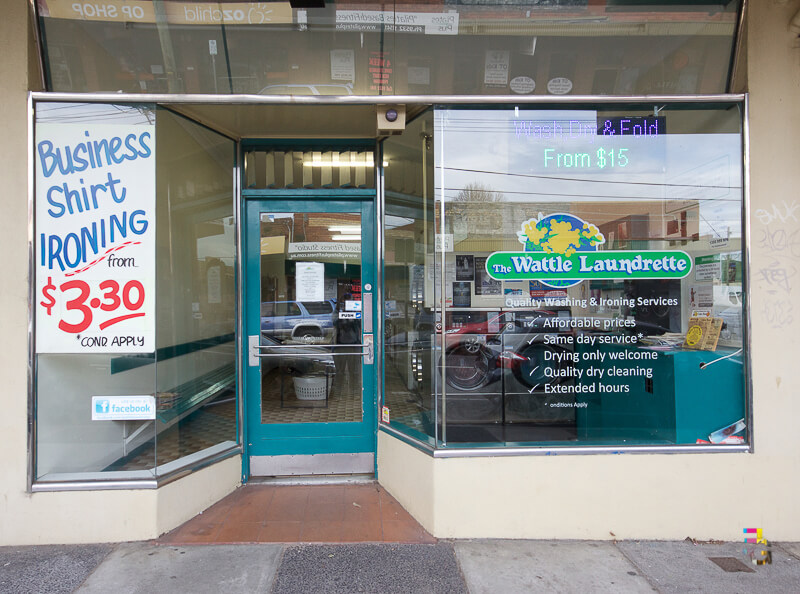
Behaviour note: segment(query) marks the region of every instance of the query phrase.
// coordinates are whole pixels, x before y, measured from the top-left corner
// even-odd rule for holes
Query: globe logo
[[[576,216],[564,213],[557,213],[545,216],[540,213],[538,219],[530,219],[522,224],[522,231],[518,232],[518,239],[524,246],[525,252],[542,252],[554,254],[560,254],[568,257],[577,252],[596,252],[598,246],[605,243],[605,238],[596,226],[587,222]],[[581,279],[575,280],[539,280],[543,285],[562,289],[580,284]]]

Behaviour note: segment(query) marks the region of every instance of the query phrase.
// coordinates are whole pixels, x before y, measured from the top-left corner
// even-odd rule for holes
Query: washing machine
[[[436,345],[432,352],[434,394],[438,394],[438,412],[440,420],[444,409],[448,425],[483,424],[500,424],[503,420],[502,368],[499,361],[502,350],[503,313],[499,311],[448,311],[448,320],[444,328],[444,338],[440,332],[435,337]],[[444,391],[447,406],[442,407],[441,388],[442,342],[444,342]]]
[[[573,392],[562,393],[555,390],[574,385],[577,370],[575,344],[569,331],[560,331],[545,320],[553,317],[567,318],[571,315],[569,310],[506,312],[506,329],[501,335],[502,349],[500,357],[504,403],[504,423],[524,423],[536,425],[575,426],[575,397]]]

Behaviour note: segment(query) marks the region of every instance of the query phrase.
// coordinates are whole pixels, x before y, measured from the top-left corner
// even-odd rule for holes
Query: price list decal
[[[153,352],[155,343],[154,285],[155,269],[155,129],[152,113],[134,107],[62,104],[59,111],[49,103],[37,105],[36,145],[36,344],[38,353],[128,353]]]

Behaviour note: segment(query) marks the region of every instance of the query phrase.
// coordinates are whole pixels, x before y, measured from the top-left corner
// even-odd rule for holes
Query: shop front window
[[[390,423],[412,433],[417,439],[433,444],[436,436],[433,383],[436,370],[431,366],[436,325],[441,322],[441,306],[436,286],[432,285],[435,242],[433,125],[433,112],[429,111],[410,122],[403,134],[384,141],[385,214],[383,224],[385,230],[384,283],[385,375],[384,402]]]
[[[742,105],[656,105],[532,108],[510,106],[496,109],[440,108],[433,111],[435,250],[418,256],[424,263],[422,309],[431,320],[441,320],[425,341],[424,381],[413,384],[406,399],[417,404],[413,415],[392,415],[392,426],[413,436],[421,428],[441,448],[517,446],[661,446],[748,443],[746,384],[746,272],[743,245]],[[386,142],[386,154],[397,150],[395,139]],[[390,158],[386,178],[392,179]]]
[[[266,96],[493,95],[618,95],[722,93],[726,90],[741,3],[737,0],[698,2],[591,2],[587,0],[431,2],[386,3],[378,1],[354,3],[326,2],[323,8],[293,8],[290,2],[189,2],[156,0],[104,5],[66,0],[36,0],[45,45],[49,91],[82,92],[257,94]]]
[[[155,479],[236,447],[236,414],[234,254],[235,250],[231,172],[234,162],[233,142],[177,115],[149,104],[131,105],[38,102],[35,107],[35,392],[35,481],[39,484],[77,481]]]

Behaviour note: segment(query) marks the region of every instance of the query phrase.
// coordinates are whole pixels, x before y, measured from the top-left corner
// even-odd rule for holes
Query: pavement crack
[[[644,569],[637,564],[635,560],[628,555],[619,545],[619,541],[615,539],[612,544],[619,552],[636,570],[638,575],[641,575],[648,583],[652,587],[654,591],[663,594],[657,583],[652,579]]]

